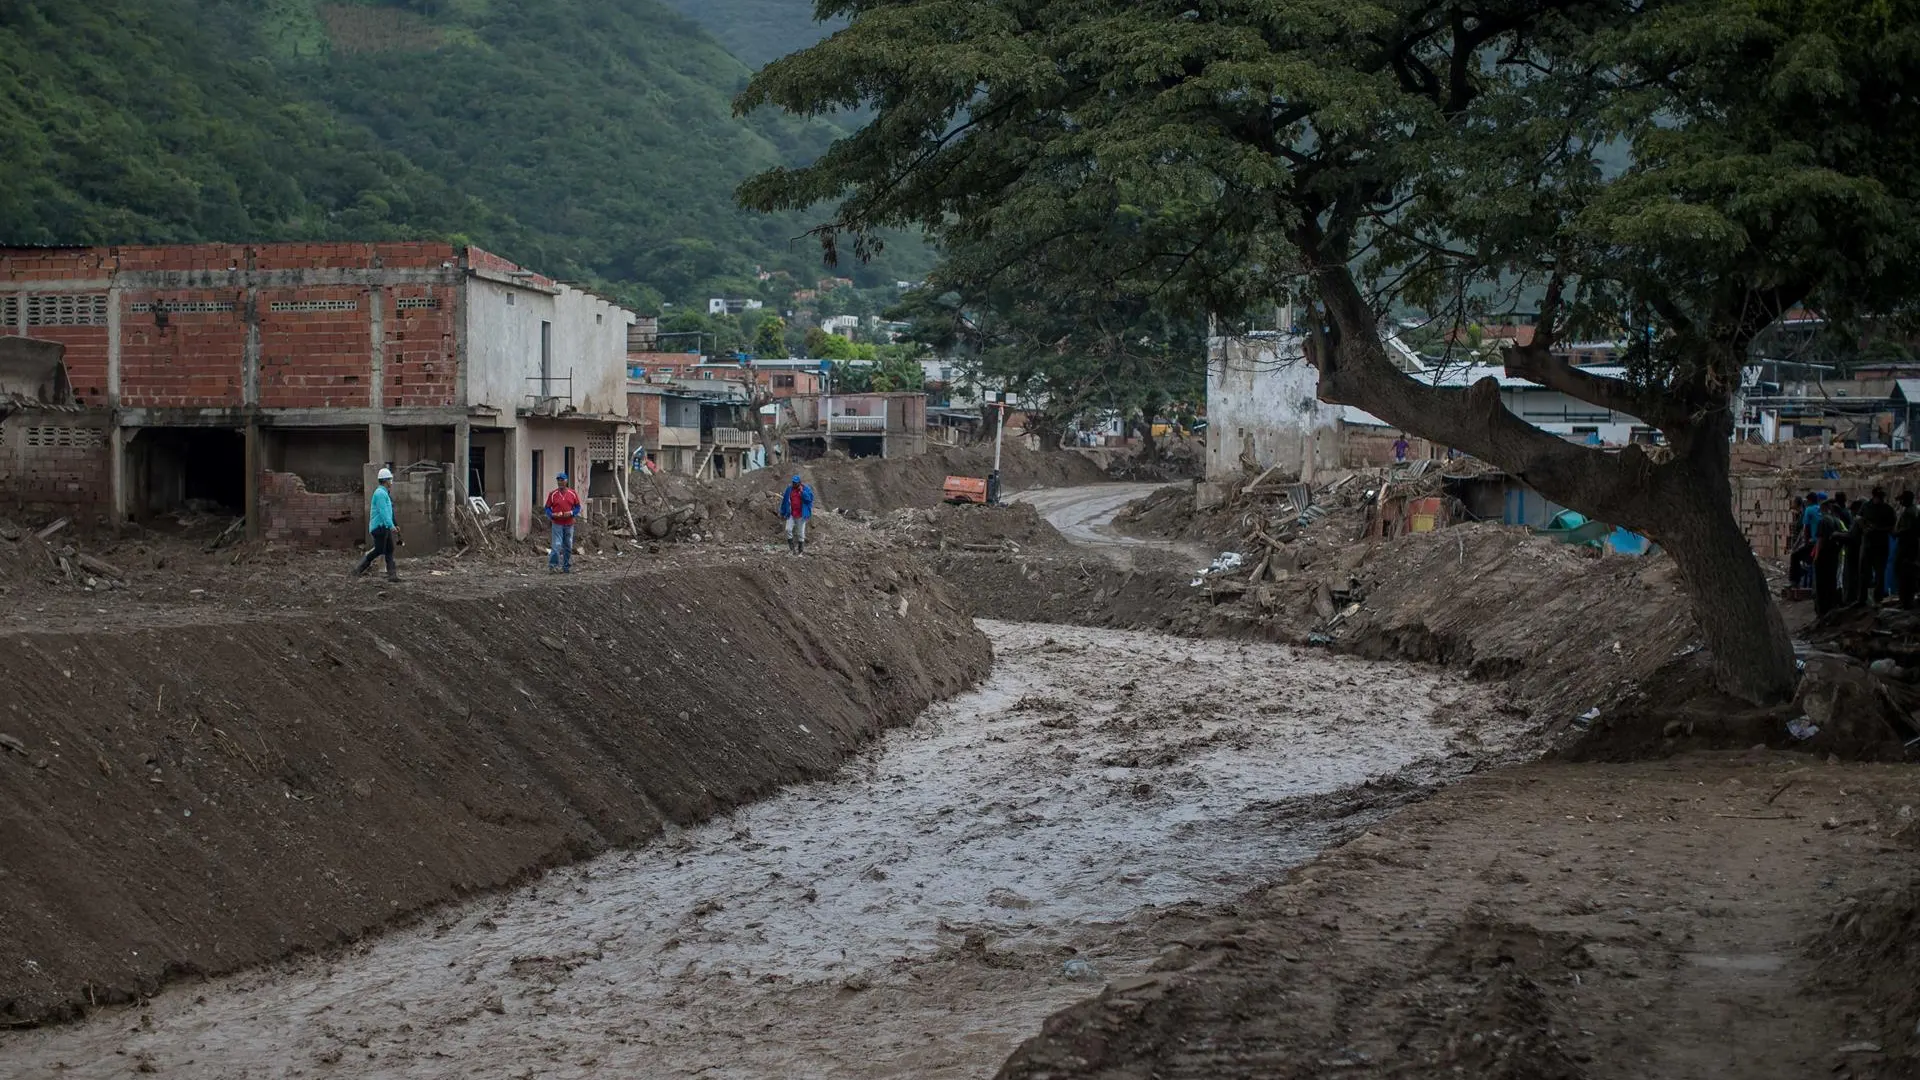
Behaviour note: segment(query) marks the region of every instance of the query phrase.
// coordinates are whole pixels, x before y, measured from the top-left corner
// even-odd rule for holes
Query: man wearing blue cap
[[[789,488],[783,492],[780,503],[780,515],[785,521],[785,531],[791,553],[803,556],[806,539],[807,523],[811,515],[814,496],[810,486],[803,483],[801,475],[797,473],[792,476]]]
[[[548,496],[544,505],[544,511],[551,524],[551,544],[549,558],[549,571],[571,572],[571,557],[574,547],[574,525],[582,510],[581,500],[570,486],[568,475],[563,472],[556,476],[557,486]]]

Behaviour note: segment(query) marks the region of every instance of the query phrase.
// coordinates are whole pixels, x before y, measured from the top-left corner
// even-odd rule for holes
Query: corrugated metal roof
[[[1894,384],[1897,395],[1909,403],[1920,403],[1920,379],[1897,379]]]

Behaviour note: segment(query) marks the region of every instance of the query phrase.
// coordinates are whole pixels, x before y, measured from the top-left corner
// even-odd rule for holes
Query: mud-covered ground
[[[991,683],[893,735],[833,781],[792,789],[719,820],[477,902],[351,951],[179,989],[69,1028],[0,1035],[0,1075],[369,1076],[986,1076],[1086,1079],[1460,1076],[1568,1080],[1823,1076],[1875,1080],[1920,1077],[1920,787],[1910,766],[1842,763],[1871,740],[1834,735],[1877,723],[1889,688],[1839,645],[1809,662],[1832,693],[1795,705],[1821,717],[1822,734],[1797,743],[1779,710],[1727,714],[1695,678],[1705,661],[1666,560],[1590,559],[1493,526],[1465,527],[1378,544],[1319,522],[1233,589],[1189,584],[1201,560],[1162,533],[1134,543],[1110,522],[1129,492],[1111,484],[1040,493],[1005,510],[932,507],[915,500],[968,459],[828,464],[819,481],[854,504],[816,519],[813,548],[878,570],[923,559],[961,612],[1080,625],[987,624],[1001,656]],[[418,559],[402,587],[347,582],[325,558],[241,550],[218,562],[153,568],[130,587],[37,594],[8,615],[15,632],[105,618],[130,625],[190,603],[232,626],[278,608],[358,610],[486,588],[534,604],[550,593],[526,553]],[[584,580],[637,563],[759,571],[782,555],[760,492],[713,491],[698,541],[608,548],[582,561]],[[1037,457],[1030,480],[1074,483],[1081,462]],[[1552,744],[1607,764],[1510,763]],[[895,610],[883,585],[860,594],[878,616]],[[1267,641],[1317,641],[1381,663]],[[709,659],[741,639],[730,634],[697,650]]]
[[[1532,764],[1473,778],[1395,816],[1245,902],[1209,928],[1168,938],[1192,959],[1184,969],[1109,987],[1100,997],[1050,1019],[1001,1074],[1024,1080],[1151,1076],[1229,1080],[1336,1076],[1366,1078],[1459,1076],[1564,1080],[1795,1080],[1809,1077],[1910,1078],[1920,1074],[1920,970],[1915,969],[1920,790],[1910,767],[1827,764],[1768,752],[1696,755],[1623,765]]]
[[[712,822],[461,909],[341,955],[170,990],[142,1009],[111,1009],[76,1027],[0,1036],[0,1059],[31,1074],[117,1078],[133,1068],[220,1080],[292,1076],[420,1077],[771,1076],[955,1077],[987,1075],[1046,1013],[1153,964],[1167,937],[1194,932],[1209,915],[1431,786],[1502,758],[1517,732],[1483,687],[1444,673],[1340,658],[1275,645],[1193,641],[1101,630],[989,622],[997,663],[988,683],[887,737],[834,780],[801,786]]]

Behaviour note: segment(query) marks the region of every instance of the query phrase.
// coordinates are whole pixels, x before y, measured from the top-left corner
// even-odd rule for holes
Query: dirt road
[[[1145,971],[1161,944],[1429,786],[1501,757],[1516,734],[1486,688],[1447,674],[1289,649],[1057,626],[985,623],[998,655],[990,682],[890,735],[835,780],[791,789],[708,825],[547,877],[514,893],[430,916],[420,925],[338,955],[169,990],[144,1008],[105,1010],[78,1026],[0,1035],[0,1062],[15,1075],[108,1078],[144,1072],[218,1080],[342,1076],[388,1080],[461,1076],[955,1077],[988,1075],[1042,1018],[1115,978]]]
[[[1073,542],[1100,548],[1120,562],[1130,565],[1135,553],[1145,550],[1160,550],[1174,553],[1186,559],[1198,559],[1196,566],[1204,565],[1211,556],[1192,546],[1128,536],[1113,528],[1112,522],[1121,508],[1165,486],[1157,483],[1107,483],[1082,486],[1034,489],[1008,495],[1009,501],[1026,503],[1035,507],[1048,522]]]

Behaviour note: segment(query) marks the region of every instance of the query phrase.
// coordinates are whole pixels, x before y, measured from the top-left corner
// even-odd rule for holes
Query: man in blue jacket
[[[384,556],[388,581],[399,581],[394,558],[394,539],[395,525],[390,488],[394,474],[387,468],[381,468],[377,475],[377,486],[371,497],[369,516],[369,530],[373,546],[365,555],[354,571],[356,577],[364,575],[376,558]]]
[[[791,553],[803,556],[806,539],[807,523],[811,515],[814,496],[810,486],[803,484],[800,474],[793,474],[790,485],[781,495],[779,514],[785,521],[785,531]]]

